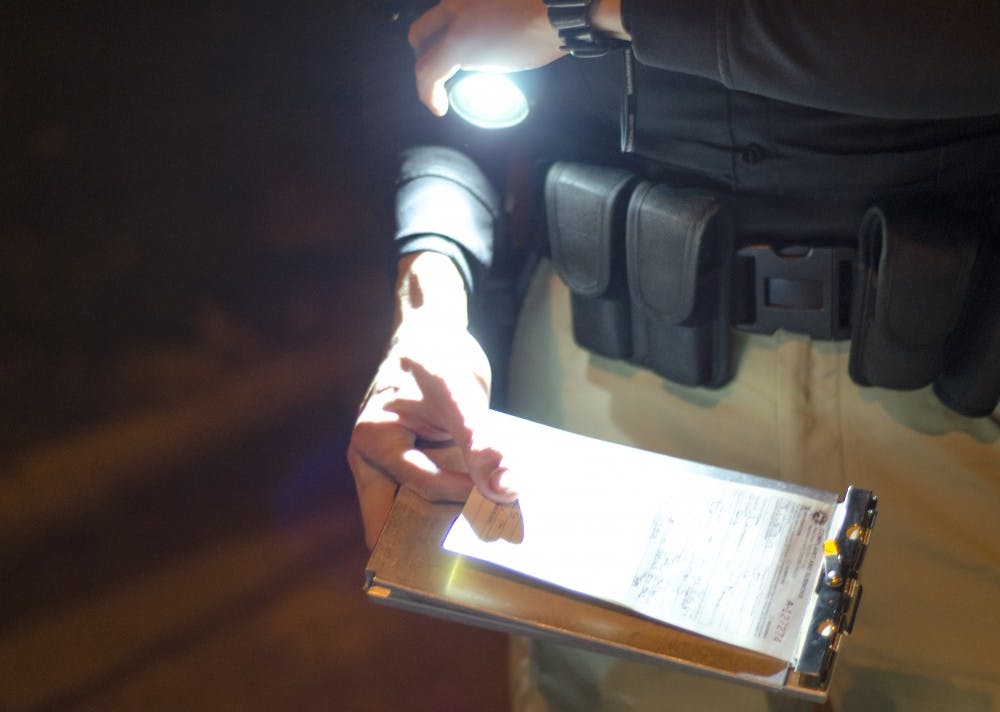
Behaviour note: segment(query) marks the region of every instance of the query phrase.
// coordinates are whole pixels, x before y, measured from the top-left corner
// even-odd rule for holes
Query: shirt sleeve
[[[396,196],[396,221],[395,244],[398,256],[420,251],[434,251],[450,257],[463,276],[467,287],[471,293],[480,277],[491,266],[494,252],[494,239],[501,213],[499,196],[478,166],[465,155],[451,148],[430,146],[411,149],[403,152]]]
[[[732,89],[811,107],[880,118],[913,119],[952,118],[1000,113],[1000,2],[913,0],[907,3],[855,0],[630,0],[624,19],[632,34],[635,57],[641,64],[712,79]]]

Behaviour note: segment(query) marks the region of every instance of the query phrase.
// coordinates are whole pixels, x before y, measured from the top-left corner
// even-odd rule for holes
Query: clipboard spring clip
[[[795,673],[800,681],[824,690],[843,637],[851,632],[857,615],[862,592],[859,576],[877,513],[877,498],[871,491],[849,487],[842,502],[837,506],[843,513],[840,525],[823,544],[823,557],[815,591],[816,599],[808,629],[804,630],[803,640],[795,666]]]

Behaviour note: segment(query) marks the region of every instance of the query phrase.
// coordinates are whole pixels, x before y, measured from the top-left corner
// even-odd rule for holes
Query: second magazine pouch
[[[693,386],[719,387],[729,380],[731,267],[733,243],[732,224],[725,206],[714,195],[676,190],[665,184],[642,183],[634,191],[628,207],[626,229],[626,264],[632,304],[632,361],[678,383]]]

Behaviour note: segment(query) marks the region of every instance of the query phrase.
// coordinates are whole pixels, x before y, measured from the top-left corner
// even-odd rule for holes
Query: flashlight
[[[489,129],[501,129],[516,126],[525,120],[529,113],[529,102],[523,91],[506,74],[493,72],[460,72],[445,85],[450,106],[460,118],[480,128]],[[437,4],[438,0],[388,0],[377,4],[378,14],[383,20],[408,26],[422,14]]]
[[[499,129],[513,127],[526,119],[529,113],[529,105],[526,96],[516,84],[506,74],[483,72],[460,73],[450,82],[447,91],[450,106],[458,116],[475,126],[486,129]]]

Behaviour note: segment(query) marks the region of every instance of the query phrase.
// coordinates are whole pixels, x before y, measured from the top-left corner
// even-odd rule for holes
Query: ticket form
[[[476,558],[587,596],[622,605],[650,618],[787,661],[794,657],[799,633],[816,585],[822,551],[836,504],[836,494],[791,487],[777,482],[571,434],[493,412],[489,436],[501,451],[519,497],[515,505],[497,506],[474,491],[443,543],[446,550]]]

